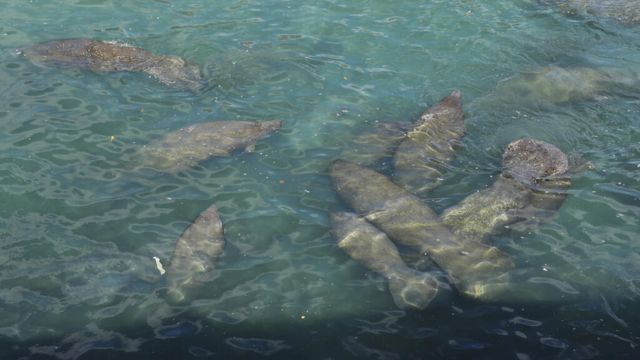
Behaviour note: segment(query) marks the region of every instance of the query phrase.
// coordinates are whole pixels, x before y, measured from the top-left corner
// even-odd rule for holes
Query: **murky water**
[[[558,359],[633,358],[640,353],[640,288],[640,182],[636,176],[640,169],[640,28],[590,11],[567,12],[565,8],[535,1],[439,1],[394,3],[379,1],[129,1],[33,1],[4,2],[0,26],[0,357],[45,359],[248,358],[363,358]],[[347,209],[334,192],[328,174],[329,163],[352,147],[356,135],[381,123],[407,123],[455,88],[462,90],[467,132],[441,185],[423,200],[439,213],[492,182],[500,170],[501,153],[509,142],[523,136],[537,137],[591,162],[596,169],[575,174],[567,200],[552,221],[530,231],[511,230],[490,240],[515,259],[521,284],[544,284],[568,300],[559,304],[523,300],[489,303],[471,301],[448,289],[423,312],[398,310],[382,277],[364,268],[339,249],[330,233],[328,212]],[[209,86],[196,92],[173,89],[142,73],[97,73],[86,70],[45,68],[32,64],[18,50],[40,42],[67,37],[122,41],[158,54],[176,55],[201,65]],[[140,166],[140,148],[189,124],[215,120],[283,120],[283,129],[258,141],[253,151],[207,160],[187,170],[171,173]],[[163,280],[154,265],[154,255],[167,264],[177,238],[199,213],[215,202],[219,209],[227,243],[215,276],[182,304],[165,301]],[[542,70],[563,85],[530,85],[540,70],[550,67],[588,69],[575,75]]]

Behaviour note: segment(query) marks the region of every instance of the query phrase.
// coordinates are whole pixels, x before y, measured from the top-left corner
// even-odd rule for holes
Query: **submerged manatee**
[[[142,49],[125,44],[87,39],[66,39],[49,41],[37,44],[23,51],[24,55],[34,63],[38,65],[66,68],[81,68],[88,69],[98,72],[118,72],[122,71],[143,72],[155,78],[166,85],[177,88],[197,90],[203,87],[205,83],[199,66],[187,62],[182,58],[174,56],[156,55]]]
[[[411,192],[418,195],[430,190],[438,184],[441,177],[443,165],[451,161],[455,154],[454,146],[465,133],[464,116],[462,108],[460,91],[456,90],[423,113],[398,146],[393,159],[394,169],[394,180]]]
[[[396,304],[401,308],[411,308],[422,309],[426,308],[437,293],[438,287],[438,282],[432,275],[414,270],[408,267],[401,258],[396,247],[386,235],[362,217],[352,213],[333,213],[331,217],[332,231],[337,241],[338,246],[354,259],[368,268],[381,274],[389,281],[389,289]]]
[[[167,271],[167,279],[170,293],[176,300],[184,300],[184,288],[192,287],[206,280],[206,276],[211,274],[214,268],[214,261],[223,251],[225,243],[222,224],[216,205],[212,205],[202,212],[184,232],[177,241]]]
[[[201,161],[217,156],[229,156],[234,150],[243,149],[250,150],[258,139],[272,132],[281,128],[281,121],[254,122],[250,121],[213,121],[215,122],[200,123],[179,130],[169,134],[162,139],[145,146],[141,151],[144,163],[159,170],[168,171],[178,171],[186,169]]]
[[[472,296],[476,293],[476,288],[481,286],[488,280],[501,276],[513,267],[511,259],[498,249],[471,238],[461,238],[452,232],[442,223],[437,215],[419,199],[383,175],[368,168],[342,160],[336,160],[331,164],[330,174],[336,190],[342,199],[358,213],[385,233],[394,241],[400,244],[414,248],[428,256],[441,268],[446,271],[453,283],[461,293]]]
[[[503,169],[497,180],[488,188],[470,195],[458,204],[446,210],[442,215],[442,220],[454,233],[463,238],[484,239],[503,230],[507,225],[522,222],[530,228],[551,217],[562,204],[566,196],[566,192],[571,183],[568,177],[569,160],[563,152],[553,145],[534,139],[524,138],[509,143],[503,155]],[[545,285],[523,284],[514,282],[505,276],[498,281],[491,281],[476,287],[474,296],[487,301],[545,301],[563,301],[572,299],[566,295],[577,295],[575,291],[559,291],[547,292]]]
[[[572,15],[585,15],[590,14],[596,16],[613,19],[627,25],[633,25],[640,24],[640,3],[636,0],[540,0],[544,3],[558,6],[563,11]]]
[[[349,143],[347,148],[340,154],[339,158],[365,166],[376,166],[384,159],[393,156],[395,150],[406,134],[409,128],[409,124],[397,122],[398,123],[382,123],[366,129],[354,137],[353,141]]]
[[[222,226],[215,206],[211,206],[200,214],[176,242],[172,258],[165,275],[154,266],[154,259],[150,256],[119,251],[113,243],[92,243],[89,239],[79,238],[80,247],[69,248],[63,253],[33,261],[18,259],[3,264],[0,292],[0,308],[4,318],[0,319],[0,335],[9,336],[24,340],[30,338],[63,336],[81,329],[89,324],[101,325],[103,319],[111,319],[115,316],[121,316],[125,308],[134,309],[126,319],[121,318],[117,321],[146,322],[149,312],[168,307],[176,300],[193,293],[187,292],[207,281],[216,260],[223,250],[224,243]],[[10,309],[15,316],[10,320],[3,309]],[[156,290],[168,288],[169,292],[165,297],[163,291]]]
[[[626,96],[630,93],[637,92],[640,84],[635,74],[618,71],[612,69],[608,71],[599,69],[584,67],[566,67],[551,66],[540,69],[523,73],[500,82],[496,89],[495,96],[503,102],[507,99],[517,103],[528,102],[534,103],[540,101],[552,104],[560,104],[597,99],[610,94]]]

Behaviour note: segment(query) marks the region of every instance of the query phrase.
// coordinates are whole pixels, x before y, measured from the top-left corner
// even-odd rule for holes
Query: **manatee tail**
[[[409,269],[400,273],[395,273],[389,276],[389,289],[397,306],[401,308],[417,309],[421,310],[427,307],[435,297],[438,291],[438,281],[431,274],[417,271]]]

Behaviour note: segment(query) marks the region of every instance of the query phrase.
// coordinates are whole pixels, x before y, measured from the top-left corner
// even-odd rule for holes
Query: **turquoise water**
[[[607,356],[634,358],[640,351],[638,307],[640,303],[640,245],[638,238],[640,207],[640,99],[635,74],[640,64],[640,28],[593,15],[573,16],[538,1],[442,1],[391,3],[380,1],[135,1],[5,1],[0,21],[0,357],[45,359],[244,358],[332,358],[589,359]],[[327,171],[331,161],[351,148],[355,136],[381,122],[408,122],[455,88],[462,91],[468,132],[441,186],[424,200],[438,212],[491,183],[500,170],[500,156],[506,144],[524,135],[539,138],[590,161],[596,169],[575,174],[569,196],[553,221],[532,231],[512,231],[492,238],[522,268],[519,281],[551,283],[553,291],[572,295],[568,303],[543,304],[525,301],[485,304],[465,299],[448,289],[431,307],[419,312],[397,309],[382,278],[361,266],[336,247],[329,230],[328,211],[346,209],[332,189]],[[94,73],[87,70],[42,68],[31,63],[17,50],[39,42],[67,37],[123,41],[158,54],[174,54],[201,65],[210,85],[198,93],[171,89],[141,73]],[[283,120],[283,129],[259,141],[254,151],[208,160],[189,170],[172,174],[138,166],[138,149],[167,133],[193,123],[220,120]],[[214,202],[219,208],[228,241],[215,278],[186,304],[172,305],[162,301],[152,256],[168,262],[176,239],[196,216]],[[622,79],[591,97],[557,104],[508,90],[509,80],[547,66],[591,68],[625,74]]]

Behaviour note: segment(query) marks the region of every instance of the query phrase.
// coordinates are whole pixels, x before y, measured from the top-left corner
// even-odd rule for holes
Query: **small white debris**
[[[160,275],[164,275],[166,271],[165,270],[159,258],[155,256],[153,258],[155,261],[156,267],[157,269],[160,273]]]

